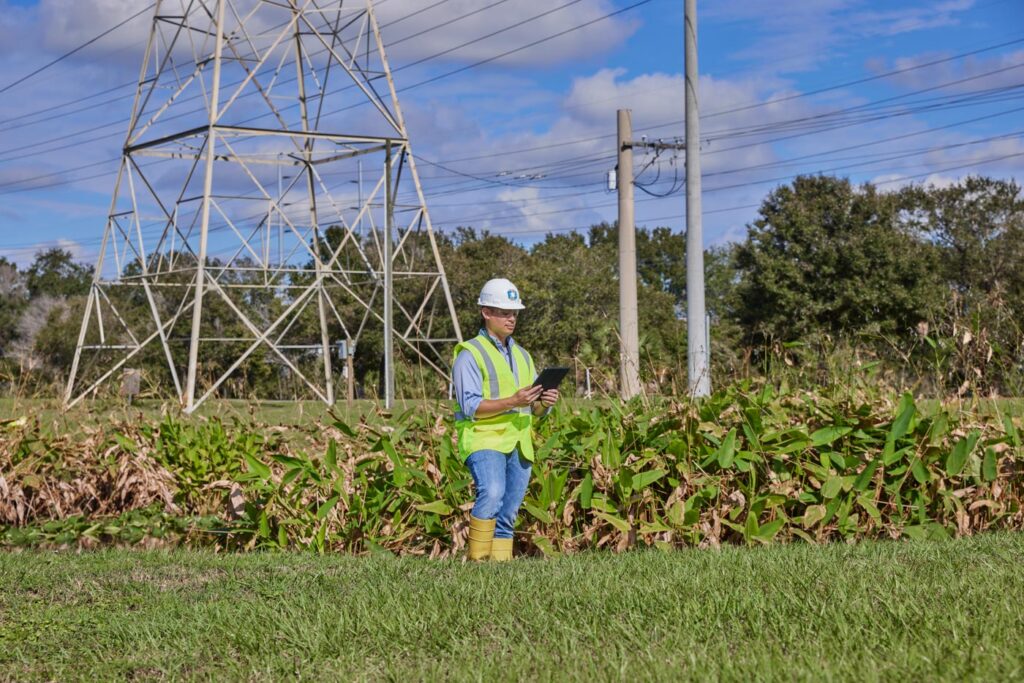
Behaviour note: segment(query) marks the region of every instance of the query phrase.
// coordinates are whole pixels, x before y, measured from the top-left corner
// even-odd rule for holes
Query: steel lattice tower
[[[339,341],[358,342],[366,329],[383,326],[384,357],[390,357],[392,337],[421,362],[444,375],[450,359],[444,353],[461,334],[371,0],[163,0],[157,2],[105,231],[66,389],[65,404],[71,406],[125,368],[145,360],[163,367],[187,411],[232,385],[235,396],[245,392],[247,377],[275,371],[330,405],[335,401],[332,356]]]

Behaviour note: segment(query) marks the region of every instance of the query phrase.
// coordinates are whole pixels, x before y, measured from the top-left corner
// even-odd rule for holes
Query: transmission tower
[[[451,343],[462,338],[371,0],[162,0],[156,4],[111,205],[64,397],[69,407],[132,365],[160,366],[188,412],[215,395],[250,396],[249,382],[259,377],[333,404],[338,373],[331,359],[359,344],[367,331],[383,332],[385,395],[390,404],[394,380],[391,341],[426,367],[445,376]]]

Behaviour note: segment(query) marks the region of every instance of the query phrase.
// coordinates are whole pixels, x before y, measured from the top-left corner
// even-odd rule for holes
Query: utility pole
[[[620,351],[620,396],[627,400],[640,393],[637,286],[634,210],[631,114],[630,110],[617,110],[618,165],[617,169],[618,205],[619,285],[620,313],[619,317]]]
[[[637,279],[635,233],[632,150],[636,148],[655,151],[684,149],[685,145],[677,142],[632,140],[631,110],[617,110],[618,162],[616,177],[616,185],[618,192],[618,214],[620,318],[620,371],[621,387],[620,394],[623,399],[629,399],[641,392],[639,377],[639,349]]]
[[[392,178],[392,148],[390,140],[385,143],[385,217],[383,254],[384,278],[384,314],[383,318],[384,334],[384,409],[389,410],[393,409],[394,397],[394,362],[393,339],[393,304],[394,300],[393,281],[392,233],[393,229],[393,207],[394,197],[391,186]]]
[[[703,255],[699,121],[696,0],[685,0],[684,10],[685,88],[686,179],[686,224],[687,228],[686,247],[688,358],[688,379],[690,394],[696,398],[710,395],[710,355],[705,307],[704,261]]]

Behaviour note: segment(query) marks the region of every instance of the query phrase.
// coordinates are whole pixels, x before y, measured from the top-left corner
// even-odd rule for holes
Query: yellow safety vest
[[[520,455],[532,463],[534,456],[532,437],[532,408],[528,406],[513,409],[497,415],[481,419],[461,419],[456,421],[459,453],[463,461],[478,450],[496,450],[506,454],[518,447]],[[519,390],[532,384],[536,375],[535,367],[530,354],[517,344],[512,345],[513,368],[487,335],[482,334],[457,345],[454,352],[456,359],[461,351],[466,350],[470,352],[482,374],[483,399],[496,399],[509,397]]]

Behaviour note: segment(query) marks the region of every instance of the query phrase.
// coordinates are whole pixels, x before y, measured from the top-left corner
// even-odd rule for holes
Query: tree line
[[[741,240],[705,250],[706,298],[711,324],[713,383],[766,373],[816,385],[866,378],[938,397],[965,393],[1020,395],[1024,386],[1024,199],[1016,181],[973,176],[947,186],[913,186],[890,191],[832,176],[804,176],[767,194]],[[596,392],[614,393],[617,387],[618,344],[617,226],[603,222],[583,232],[553,233],[528,246],[501,235],[464,226],[437,237],[463,335],[473,336],[480,325],[475,301],[482,283],[491,277],[508,277],[519,286],[527,306],[516,333],[539,362],[573,365],[579,386],[588,369]],[[26,269],[0,257],[0,362],[9,391],[51,392],[67,375],[93,267],[75,261],[70,252],[55,248],[41,251]],[[685,236],[662,226],[637,230],[642,379],[650,391],[680,394],[686,391],[686,305]],[[375,395],[381,370],[381,331],[369,327],[354,358],[356,381],[363,395]],[[299,390],[260,368],[260,355],[237,383],[223,388],[224,395],[288,397]],[[443,393],[445,385],[407,356],[398,368],[399,392]],[[153,353],[136,364],[158,376],[163,357]],[[285,303],[268,294],[268,315]],[[340,239],[340,230],[327,230],[327,240]]]

